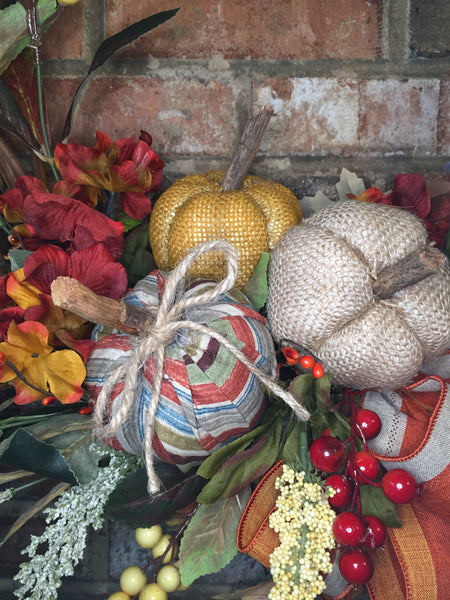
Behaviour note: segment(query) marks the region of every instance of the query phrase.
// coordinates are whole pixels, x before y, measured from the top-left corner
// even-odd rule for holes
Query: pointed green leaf
[[[32,252],[24,249],[13,248],[9,251],[8,256],[10,260],[11,268],[12,272],[22,268],[24,264],[25,260]]]
[[[374,515],[381,519],[387,527],[401,527],[402,523],[396,511],[396,506],[391,501],[387,499],[382,489],[371,485],[361,485],[359,488],[360,497],[361,501],[362,515]]]
[[[315,408],[314,392],[315,388],[315,377],[310,373],[305,373],[294,378],[289,386],[289,390],[310,413],[314,412]]]
[[[269,423],[261,425],[223,446],[217,450],[203,461],[197,470],[197,474],[204,478],[209,479],[217,472],[228,459],[242,451],[257,437],[262,434],[268,429],[270,424]]]
[[[172,516],[178,510],[193,502],[204,484],[205,480],[191,472],[184,475],[176,466],[163,463],[158,463],[154,466],[162,484],[160,492],[150,497],[147,490],[147,474],[145,469],[139,469],[122,480],[110,496],[104,511],[106,518],[124,523],[130,527],[148,527],[161,522]]]
[[[173,17],[178,12],[179,8],[171,10],[165,11],[153,15],[133,24],[121,31],[103,41],[95,54],[87,75],[81,83],[76,91],[67,115],[62,135],[62,141],[69,135],[73,118],[80,104],[89,83],[95,74],[95,71],[105,63],[114,53],[137,39],[141,36]]]
[[[259,310],[264,306],[267,300],[268,292],[267,272],[269,261],[269,253],[263,252],[261,257],[249,281],[245,285],[243,290],[244,294],[248,297],[254,307]]]
[[[37,440],[33,435],[24,429],[18,429],[8,438],[0,444],[0,462],[15,467],[26,470],[68,483],[73,484],[77,483],[75,476],[60,451],[45,442]]]
[[[180,544],[180,572],[183,585],[189,585],[201,576],[216,572],[226,566],[237,553],[236,537],[239,521],[244,508],[250,497],[250,491],[246,490],[242,494],[224,500],[220,500],[210,505],[200,505],[197,511],[189,523]]]
[[[269,431],[265,434],[251,447],[230,457],[204,487],[197,498],[199,503],[213,503],[222,498],[226,498],[240,492],[248,485],[266,473],[277,460],[279,453],[279,448],[282,425],[282,418],[275,420]]]

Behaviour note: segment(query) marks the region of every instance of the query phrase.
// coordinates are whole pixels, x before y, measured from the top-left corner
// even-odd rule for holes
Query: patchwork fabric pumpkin
[[[228,350],[213,337],[196,331],[181,329],[166,347],[160,396],[156,412],[153,445],[154,456],[160,460],[188,467],[200,461],[230,439],[247,431],[257,423],[265,408],[264,390],[259,380]],[[198,322],[223,335],[265,374],[272,377],[275,373],[276,363],[272,336],[266,326],[265,319],[251,307],[246,297],[238,289],[233,288],[219,296],[216,301],[192,306],[181,316],[183,320]],[[96,345],[87,363],[86,385],[95,401],[111,373],[128,359],[137,343],[136,337],[120,333],[105,334],[100,328],[96,333]],[[112,446],[137,455],[143,454],[145,415],[150,403],[155,373],[155,357],[149,357],[138,374],[136,392],[131,411],[113,439],[108,441]],[[126,302],[156,312],[162,297],[166,280],[165,273],[155,271],[137,284],[125,297]],[[216,284],[198,280],[183,293],[184,298],[200,295]],[[112,416],[120,409],[124,384],[119,381],[112,390]]]
[[[410,382],[422,365],[444,351],[450,345],[450,276],[447,262],[436,273],[419,282],[404,288],[383,301],[374,294],[373,283],[382,269],[397,262],[414,251],[428,246],[428,236],[420,220],[405,209],[351,200],[337,203],[318,212],[298,226],[290,229],[282,238],[271,255],[269,271],[268,321],[276,338],[291,340],[315,355],[338,384],[358,388],[377,388],[394,389]]]
[[[225,173],[221,171],[210,171],[206,173],[186,176],[171,186],[157,201],[151,215],[150,226],[150,241],[157,268],[166,271],[172,270],[191,248],[202,242],[216,240],[227,240],[239,250],[239,272],[234,286],[241,289],[251,276],[263,252],[273,249],[281,237],[290,227],[299,223],[302,217],[302,212],[297,198],[290,190],[280,184],[253,176],[246,176],[240,190],[223,191],[222,184]],[[226,271],[225,261],[219,253],[210,252],[198,258],[191,268],[190,275],[194,278],[210,278],[216,280],[222,279]]]

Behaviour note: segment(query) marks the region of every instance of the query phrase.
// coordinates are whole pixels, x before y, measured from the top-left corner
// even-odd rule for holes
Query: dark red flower
[[[431,199],[425,181],[422,176],[414,174],[400,174],[395,177],[393,190],[385,195],[376,188],[371,188],[358,196],[358,200],[397,206],[406,209],[418,216],[422,221],[427,231],[430,240],[436,243],[437,247],[443,251],[446,237],[450,229],[450,197],[442,196]]]
[[[124,245],[122,224],[112,220],[75,199],[48,193],[34,192],[25,198],[24,207],[24,221],[33,232],[33,237],[38,240],[57,241],[70,244],[70,251],[85,249],[98,243],[104,244],[115,259],[119,260]]]
[[[120,193],[123,210],[131,217],[141,221],[151,211],[151,204],[147,193],[161,189],[162,172],[164,164],[150,147],[148,143],[150,136],[144,134],[137,142],[135,136],[120,139],[111,144],[110,138],[102,132],[96,132],[97,144],[92,148],[75,143],[65,144],[58,144],[55,149],[55,162],[63,177],[68,183],[82,186],[84,195],[88,197],[94,207],[103,190],[113,193]]]
[[[127,286],[127,275],[124,267],[113,258],[111,254],[103,244],[96,244],[87,248],[75,251],[69,254],[59,247],[51,245],[43,245],[25,259],[24,272],[26,282],[31,284],[45,294],[51,295],[51,283],[59,276],[67,276],[76,279],[98,294],[119,300],[125,293]]]

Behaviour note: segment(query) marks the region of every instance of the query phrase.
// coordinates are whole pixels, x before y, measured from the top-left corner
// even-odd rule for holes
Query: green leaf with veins
[[[179,569],[183,585],[189,585],[201,576],[216,572],[226,566],[237,553],[236,537],[239,521],[244,508],[250,497],[250,490],[247,489],[237,496],[205,505],[200,505],[185,531],[181,541],[179,554],[180,564]]]

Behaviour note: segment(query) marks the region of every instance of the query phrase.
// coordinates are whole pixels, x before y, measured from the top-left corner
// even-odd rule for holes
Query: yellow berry
[[[164,534],[158,543],[152,549],[153,558],[157,558],[163,555],[171,540],[171,536],[167,534]],[[169,551],[164,558],[163,561],[164,564],[171,562],[176,556],[178,549],[175,543],[171,551]]]
[[[162,567],[159,571],[157,575],[157,582],[161,588],[165,591],[169,593],[177,590],[181,582],[181,579],[179,571],[177,567],[169,564]]]
[[[120,577],[120,586],[123,592],[131,596],[135,595],[139,593],[146,583],[147,579],[145,574],[140,567],[136,566],[130,566],[123,571]]]
[[[135,535],[136,541],[141,547],[146,548],[152,548],[161,540],[163,533],[161,525],[155,525],[149,528],[137,528],[135,531]]]
[[[122,591],[118,591],[120,592],[115,592],[109,596],[107,600],[130,600],[130,596],[126,593]]]
[[[166,592],[156,583],[151,583],[146,585],[141,591],[139,595],[139,600],[167,600],[168,596]]]

